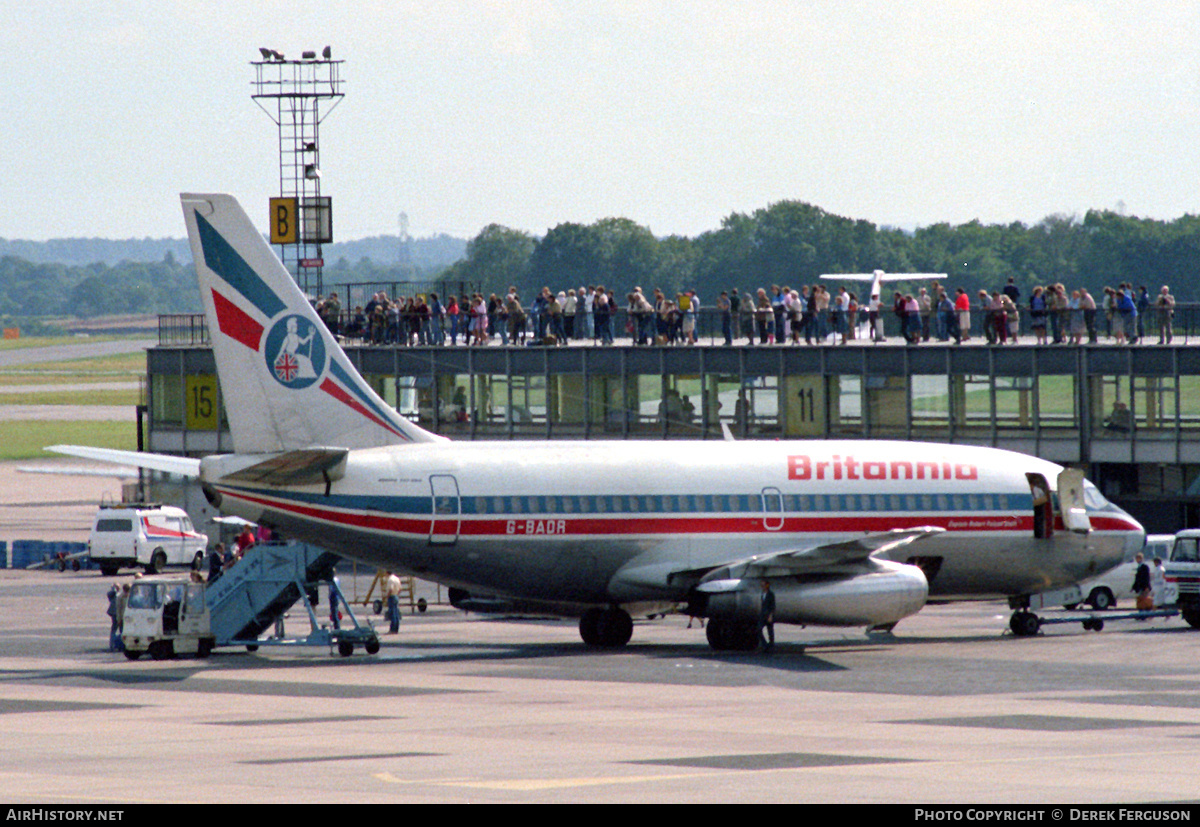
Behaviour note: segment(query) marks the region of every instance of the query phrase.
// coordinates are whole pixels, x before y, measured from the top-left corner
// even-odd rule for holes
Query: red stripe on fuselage
[[[1032,534],[1033,517],[1023,515],[902,515],[786,516],[780,528],[773,528],[779,522],[779,516],[738,514],[725,516],[680,515],[675,517],[623,515],[609,517],[552,515],[508,517],[500,516],[442,515],[437,520],[438,534],[452,533],[453,523],[459,523],[458,535],[472,537],[497,537],[587,535],[771,534],[814,534],[875,532],[929,526],[941,527],[956,533],[1002,532]],[[433,524],[430,517],[423,515],[390,515],[328,509],[292,501],[251,495],[244,492],[220,489],[225,495],[261,506],[313,519],[361,529],[427,536]],[[1131,524],[1117,518],[1093,518],[1098,530],[1112,531],[1133,530]]]
[[[213,289],[212,295],[219,328],[221,332],[257,352],[262,337],[263,327],[228,299]]]

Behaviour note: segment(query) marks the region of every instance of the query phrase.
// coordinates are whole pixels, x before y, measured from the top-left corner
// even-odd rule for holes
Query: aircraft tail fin
[[[296,450],[316,445],[352,448],[444,440],[407,421],[377,395],[361,377],[313,307],[235,199],[225,194],[182,194],[181,199],[234,447],[238,453],[265,453]]]

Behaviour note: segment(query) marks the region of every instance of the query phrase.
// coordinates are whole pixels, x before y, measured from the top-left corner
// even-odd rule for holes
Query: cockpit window
[[[1084,500],[1086,508],[1090,510],[1101,510],[1107,508],[1110,504],[1095,485],[1085,480],[1083,488],[1084,494]]]

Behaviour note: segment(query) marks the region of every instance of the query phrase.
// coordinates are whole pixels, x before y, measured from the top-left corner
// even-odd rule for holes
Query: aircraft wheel
[[[625,646],[631,639],[633,627],[632,618],[626,610],[614,608],[602,613],[599,629],[603,646],[617,648]]]
[[[581,638],[586,645],[593,647],[597,647],[601,645],[599,630],[600,616],[603,610],[595,609],[587,609],[581,617],[579,627]]]
[[[760,637],[757,624],[752,621],[744,621],[733,624],[733,648],[738,651],[752,652],[757,650],[760,644]]]
[[[1090,593],[1087,602],[1094,609],[1100,611],[1104,611],[1115,607],[1116,601],[1112,592],[1105,588],[1097,588]]]
[[[708,620],[706,627],[706,636],[710,646],[715,651],[725,651],[730,648],[727,621],[723,618],[717,617],[713,617]]]
[[[1015,636],[1032,636],[1037,634],[1040,628],[1040,621],[1036,614],[1026,611],[1014,612],[1010,620],[1010,628]]]
[[[618,608],[606,609],[593,608],[586,611],[580,621],[580,634],[585,644],[593,647],[618,648],[627,644],[632,636],[632,619],[628,612]]]
[[[759,638],[758,627],[754,622],[742,621],[726,618],[714,617],[709,619],[706,629],[706,635],[712,649],[716,651],[753,651],[757,649],[759,644]]]

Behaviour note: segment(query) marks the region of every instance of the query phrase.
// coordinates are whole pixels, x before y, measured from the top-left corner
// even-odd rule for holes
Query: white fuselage
[[[431,443],[350,451],[343,475],[329,484],[290,488],[227,483],[217,477],[263,457],[219,458],[203,472],[207,485],[221,495],[221,510],[278,526],[286,535],[318,544],[345,555],[473,591],[554,605],[627,604],[685,598],[670,574],[895,528],[938,526],[946,531],[904,549],[904,559],[937,560],[929,581],[933,598],[1019,596],[1070,584],[1118,563],[1130,543],[1141,543],[1142,526],[1113,505],[1091,510],[1092,530],[1084,535],[1059,529],[1051,538],[1034,538],[1030,472],[1054,481],[1060,465],[997,449],[898,442],[505,442]]]

